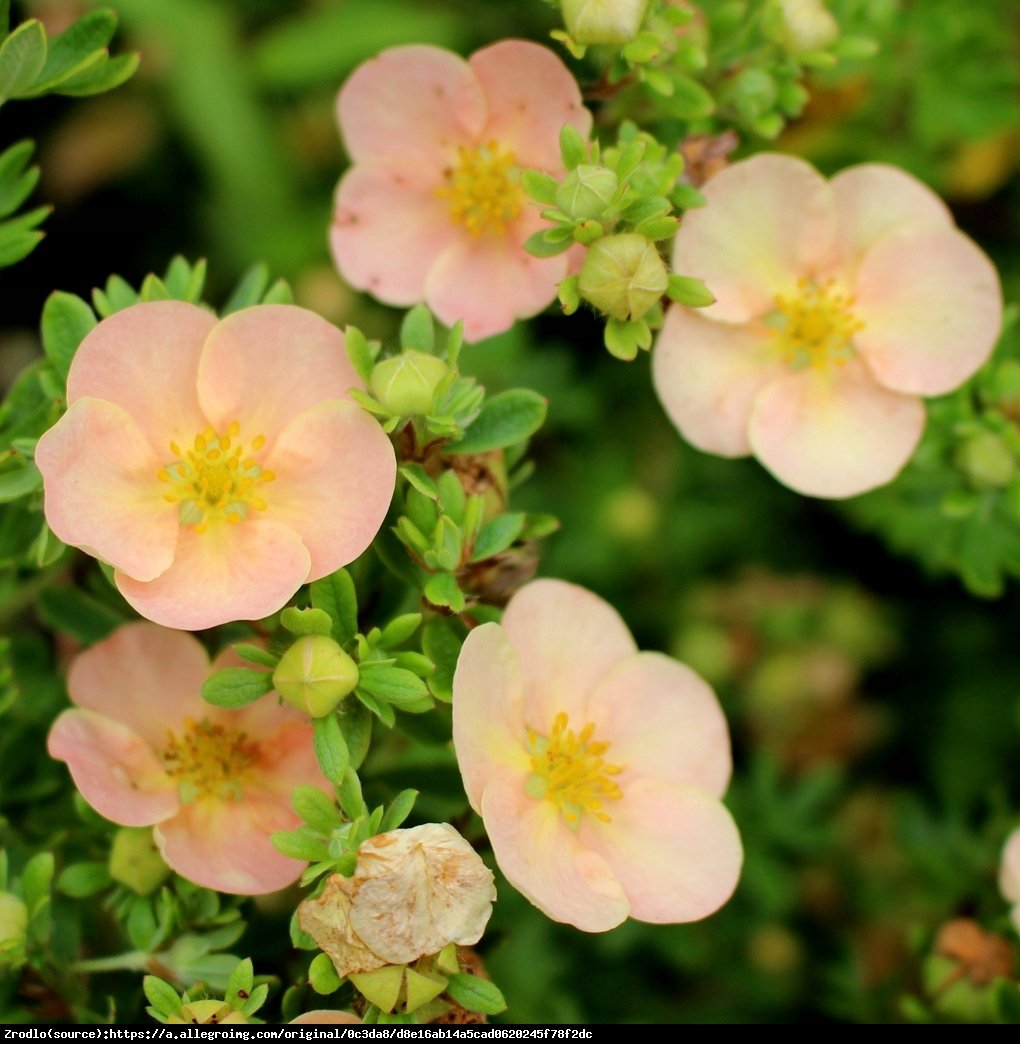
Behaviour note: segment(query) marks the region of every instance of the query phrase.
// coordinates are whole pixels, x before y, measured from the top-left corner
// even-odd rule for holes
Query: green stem
[[[113,971],[145,971],[148,967],[149,955],[141,951],[133,951],[127,953],[106,957],[80,961],[72,964],[70,970],[75,973],[95,973]]]

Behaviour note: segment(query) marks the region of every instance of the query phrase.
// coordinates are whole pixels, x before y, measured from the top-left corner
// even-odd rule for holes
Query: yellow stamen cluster
[[[194,525],[196,532],[204,532],[211,521],[225,520],[235,524],[246,518],[249,509],[266,510],[267,504],[258,493],[258,486],[275,479],[274,473],[262,469],[239,441],[240,425],[234,420],[223,434],[217,434],[210,426],[197,435],[191,448],[183,451],[176,442],[170,442],[170,450],[177,459],[158,471],[160,481],[170,484],[171,490],[163,496],[168,502],[180,504],[180,518],[183,525]],[[251,442],[251,453],[257,453],[265,446],[265,436],[259,435]]]
[[[437,195],[449,201],[450,213],[454,222],[464,226],[471,235],[479,236],[485,233],[500,235],[504,233],[508,225],[520,215],[524,196],[518,181],[514,155],[493,142],[475,147],[463,146],[459,148],[459,164],[446,172],[446,184],[436,190]]]
[[[525,788],[532,797],[553,801],[570,826],[576,828],[586,811],[602,822],[609,822],[611,818],[604,810],[603,803],[623,797],[620,786],[612,779],[624,770],[624,766],[607,764],[604,757],[609,748],[609,743],[593,740],[595,725],[589,722],[578,734],[570,729],[567,715],[561,711],[555,718],[549,736],[544,736],[529,728],[528,735],[532,771]]]
[[[777,310],[768,319],[778,340],[783,359],[794,371],[811,367],[823,368],[832,363],[841,365],[854,356],[852,337],[864,327],[853,311],[854,301],[852,296],[841,291],[834,279],[818,284],[807,278],[801,278],[794,293],[776,297]]]
[[[259,744],[249,740],[243,731],[211,723],[207,718],[197,722],[190,718],[185,720],[183,733],[179,736],[170,732],[162,757],[167,774],[178,780],[183,800],[190,800],[204,795],[239,799],[246,776],[260,754]]]

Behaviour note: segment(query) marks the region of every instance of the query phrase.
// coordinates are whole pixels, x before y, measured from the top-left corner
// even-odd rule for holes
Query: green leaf
[[[316,833],[306,828],[299,828],[293,831],[280,831],[272,834],[270,839],[274,847],[282,854],[294,859],[310,862],[315,862],[326,859],[329,853],[327,843]]]
[[[28,90],[36,80],[46,61],[47,43],[45,29],[38,20],[32,19],[23,23],[5,39],[0,47],[0,104]]]
[[[411,463],[401,466],[400,472],[413,488],[423,495],[432,499],[438,499],[438,490],[433,480],[420,465]]]
[[[42,486],[42,475],[34,463],[28,462],[22,466],[0,473],[0,503],[10,502],[32,493]]]
[[[548,258],[556,256],[564,252],[574,244],[571,238],[548,240],[546,231],[541,231],[530,235],[524,244],[524,249],[533,256],[540,258]]]
[[[279,662],[279,657],[259,646],[247,643],[237,643],[232,646],[234,652],[245,661],[270,668],[275,668]]]
[[[74,294],[56,290],[48,296],[44,305],[41,320],[41,332],[44,351],[62,377],[66,378],[71,362],[82,340],[98,324],[95,315],[87,303]]]
[[[360,780],[357,774],[352,768],[348,767],[345,771],[343,777],[337,785],[338,797],[341,805],[348,817],[353,820],[367,813],[367,807],[363,798]]]
[[[261,302],[263,296],[269,284],[270,276],[268,265],[260,262],[253,266],[244,274],[225,304],[222,310],[224,316],[232,312],[255,305]]]
[[[340,814],[334,801],[317,787],[300,785],[293,789],[291,797],[292,806],[299,817],[312,828],[322,834],[329,834],[340,822]]]
[[[346,351],[352,364],[364,383],[368,387],[374,366],[375,356],[369,343],[362,332],[357,327],[349,326],[344,329]]]
[[[498,554],[511,546],[517,540],[524,527],[526,516],[522,513],[510,513],[494,517],[484,524],[474,545],[471,558],[472,562],[483,560]]]
[[[327,995],[333,993],[339,988],[341,981],[329,956],[324,953],[319,953],[312,961],[308,970],[308,981],[314,991],[321,995]]]
[[[695,79],[682,75],[676,75],[672,79],[673,91],[669,97],[660,99],[658,104],[667,113],[676,118],[686,120],[696,120],[709,116],[715,111],[716,103],[710,92]]]
[[[539,203],[551,205],[556,203],[556,198],[560,183],[550,175],[541,171],[524,169],[521,174],[521,183],[524,190],[532,199]]]
[[[240,667],[229,667],[213,673],[204,683],[201,692],[206,702],[218,707],[233,709],[249,705],[272,690],[272,675],[266,672]]]
[[[304,609],[289,606],[281,612],[281,625],[296,636],[317,635],[329,637],[333,630],[333,622],[329,613],[321,608],[315,607]]]
[[[107,865],[96,863],[78,863],[66,867],[58,877],[56,886],[59,891],[72,898],[79,899],[90,897],[111,884],[112,880]]]
[[[20,231],[13,229],[5,229],[4,225],[0,225],[0,267],[6,267],[14,264],[26,257],[45,238],[44,233],[36,231]]]
[[[465,597],[460,589],[455,577],[447,573],[437,573],[430,577],[425,586],[423,593],[426,599],[433,605],[449,608],[455,612],[462,612],[466,605]]]
[[[422,641],[423,651],[435,665],[435,669],[428,681],[429,687],[436,697],[446,702],[452,701],[452,679],[462,643],[458,638],[450,622],[440,617],[435,617],[425,625]]]
[[[667,293],[671,300],[690,308],[697,308],[706,307],[714,303],[716,298],[702,280],[691,277],[674,274],[669,277]]]
[[[340,783],[350,763],[350,755],[335,712],[314,720],[313,746],[323,775],[332,783]]]
[[[402,322],[400,332],[400,345],[405,350],[414,350],[430,354],[433,352],[435,344],[435,331],[433,318],[428,308],[420,303],[408,311]]]
[[[567,170],[572,170],[585,161],[587,154],[587,144],[584,138],[573,126],[566,124],[561,130],[559,138],[561,152],[564,164]]]
[[[33,93],[40,93],[75,75],[88,63],[96,61],[112,38],[117,26],[117,16],[109,9],[99,9],[83,16],[62,33],[50,41],[46,61],[33,86]]]
[[[452,453],[481,453],[515,444],[529,437],[542,426],[547,412],[547,400],[536,392],[526,389],[512,389],[491,397],[485,402],[479,415],[459,442],[450,446],[448,451]]]
[[[35,916],[37,912],[50,902],[50,888],[54,872],[54,856],[48,852],[41,852],[32,857],[24,868],[21,879],[21,888],[22,896],[28,910],[30,918]]]
[[[268,983],[263,982],[251,990],[250,996],[244,1003],[241,1009],[242,1013],[246,1015],[251,1015],[258,1011],[266,1001],[269,991],[269,987]]]
[[[372,668],[370,662],[361,665],[361,672],[358,687],[378,700],[393,704],[398,707],[415,704],[428,694],[428,690],[423,680],[410,671],[395,667],[380,667]]]
[[[13,145],[0,154],[0,217],[5,217],[12,213],[27,199],[38,180],[39,174],[39,167],[26,168],[35,147],[32,141],[26,140]]]
[[[446,993],[462,1007],[467,1010],[487,1015],[496,1015],[506,1009],[506,1003],[500,990],[490,981],[469,974],[458,973],[450,976]]]
[[[344,568],[336,572],[313,582],[310,587],[310,591],[312,606],[328,614],[332,621],[332,637],[341,645],[347,644],[354,636],[357,631],[357,599],[355,587],[350,575]]]
[[[225,993],[225,1000],[232,1004],[249,998],[254,985],[253,963],[249,957],[238,963],[229,976]]]
[[[43,591],[39,597],[38,609],[41,620],[52,629],[69,635],[86,645],[90,645],[104,638],[125,622],[125,618],[107,605],[81,589],[68,587],[54,587]]]
[[[180,997],[170,984],[155,976],[148,975],[143,978],[143,990],[147,999],[155,1010],[166,1017],[177,1015],[180,1011],[182,1005]]]
[[[406,789],[398,794],[389,805],[380,824],[380,832],[387,832],[398,828],[409,816],[419,795],[419,791],[412,789]]]
[[[373,717],[372,712],[359,700],[345,700],[339,710],[339,722],[350,756],[350,764],[355,770],[359,768],[367,755],[370,746]]]
[[[386,649],[391,649],[401,645],[409,639],[415,633],[422,623],[422,615],[418,613],[409,613],[396,617],[386,625],[376,643],[379,648]]]

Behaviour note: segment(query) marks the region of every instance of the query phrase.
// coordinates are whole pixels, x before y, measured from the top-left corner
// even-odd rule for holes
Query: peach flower
[[[383,522],[395,483],[395,457],[377,421],[346,397],[348,389],[361,385],[346,355],[343,334],[310,311],[287,305],[263,305],[241,310],[220,321],[208,311],[184,302],[164,301],[134,305],[105,319],[85,337],[72,363],[67,386],[68,412],[39,442],[35,458],[44,478],[46,520],[59,538],[113,565],[119,591],[141,615],[167,626],[195,630],[237,619],[261,618],[281,608],[302,584],[331,573],[364,552]]]
[[[552,50],[529,42],[509,39],[477,51],[468,60],[427,44],[390,48],[356,69],[338,95],[338,120],[353,165],[338,186],[331,242],[338,269],[349,283],[392,305],[407,306],[423,300],[446,325],[463,319],[466,339],[473,342],[508,329],[516,319],[536,315],[554,299],[558,282],[567,274],[567,256],[537,260],[522,249],[528,236],[548,226],[518,184],[521,167],[562,174],[558,132],[568,123],[585,135],[592,124],[573,77]]]
[[[47,745],[50,755],[67,763],[77,788],[89,804],[110,821],[126,826],[154,826],[154,838],[166,863],[183,877],[217,891],[248,895],[273,892],[297,880],[305,865],[277,852],[270,840],[272,833],[301,825],[289,804],[294,785],[312,785],[329,792],[314,755],[311,726],[306,716],[268,696],[241,710],[221,710],[204,703],[199,691],[210,672],[242,661],[229,651],[211,665],[204,649],[194,636],[141,621],[125,625],[75,658],[70,668],[67,685],[74,708],[64,711],[53,725]]]
[[[483,818],[499,866],[509,881],[550,918],[593,932],[612,929],[629,916],[652,923],[687,922],[710,915],[730,897],[739,875],[743,852],[735,824],[721,801],[732,767],[727,725],[712,690],[691,669],[664,655],[638,651],[630,632],[612,607],[587,590],[558,580],[537,580],[523,587],[509,602],[501,626],[490,622],[473,630],[463,646],[454,677],[453,740],[469,803]]]
[[[1018,932],[1020,932],[1020,829],[1016,829],[1009,838],[1003,852],[999,881],[1001,891],[1005,899],[1013,905],[1011,915]]]
[[[670,308],[653,357],[654,384],[665,409],[685,437],[698,448],[730,458],[753,454],[782,482],[803,494],[835,498],[851,496],[890,482],[912,456],[925,426],[922,397],[950,393],[978,370],[993,349],[1001,326],[1002,294],[996,271],[984,253],[954,226],[945,204],[919,181],[890,165],[867,164],[849,168],[828,182],[803,160],[776,154],[762,154],[730,166],[705,184],[706,208],[688,213],[676,238],[675,255],[684,272],[704,279],[718,301],[706,309]]]

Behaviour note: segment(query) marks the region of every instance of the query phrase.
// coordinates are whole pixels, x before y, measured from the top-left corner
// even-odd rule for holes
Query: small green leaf
[[[455,577],[447,573],[437,573],[430,577],[425,586],[423,593],[425,597],[432,605],[446,607],[455,612],[462,612],[466,605],[466,601],[463,593],[460,589]]]
[[[253,963],[249,957],[238,963],[229,976],[225,993],[225,1000],[231,1004],[236,1004],[237,1001],[249,998],[254,985]],[[239,996],[243,993],[244,997]]]
[[[396,617],[386,625],[376,643],[381,649],[391,649],[401,645],[409,639],[421,625],[422,617],[421,613],[409,613]]]
[[[94,863],[78,863],[66,867],[58,877],[56,885],[58,891],[72,898],[79,899],[90,897],[111,884],[112,880],[109,870],[104,864]]]
[[[269,991],[269,984],[264,982],[252,989],[249,997],[244,1003],[241,1009],[242,1013],[246,1015],[251,1015],[258,1011],[266,1001]]]
[[[661,108],[670,115],[676,118],[686,120],[695,120],[707,117],[715,111],[716,103],[710,92],[696,80],[684,75],[677,75],[672,78],[672,94],[660,101]]]
[[[428,695],[428,690],[423,680],[410,671],[395,667],[383,667],[371,668],[370,662],[362,665],[359,683],[359,688],[377,699],[400,707],[417,703],[423,697]]]
[[[35,144],[27,139],[12,146],[0,154],[0,217],[5,217],[14,212],[27,199],[38,180],[39,174],[38,167],[26,169]]]
[[[11,502],[34,492],[42,486],[42,476],[35,464],[30,462],[19,467],[0,473],[0,503]]]
[[[293,831],[280,831],[272,834],[270,839],[276,850],[290,858],[308,862],[317,862],[328,858],[328,847],[325,841],[315,833],[306,828],[300,828]]]
[[[375,359],[375,355],[364,335],[357,327],[349,326],[344,330],[346,350],[349,358],[356,371],[367,387],[370,381]]]
[[[690,308],[697,308],[706,307],[714,303],[716,298],[701,279],[674,274],[669,277],[667,293],[671,300]]]
[[[233,709],[245,706],[252,703],[272,690],[272,675],[266,672],[240,667],[229,667],[213,673],[203,684],[201,692],[204,699],[214,706]]]
[[[367,813],[367,807],[363,798],[360,780],[355,770],[349,767],[345,771],[343,777],[337,785],[338,798],[342,807],[349,819],[354,820]]]
[[[420,304],[409,310],[402,321],[400,332],[400,345],[405,350],[413,350],[431,354],[434,350],[435,340],[434,320],[428,308],[424,305]]]
[[[508,548],[515,542],[522,531],[525,523],[525,515],[521,513],[512,513],[496,516],[483,525],[472,551],[471,562],[480,561],[500,553]]]
[[[412,789],[408,789],[399,793],[389,805],[380,824],[380,832],[386,832],[397,829],[409,816],[419,795],[419,791]]]
[[[560,183],[550,175],[542,171],[525,169],[521,174],[521,184],[527,194],[536,202],[549,205],[555,204]]]
[[[540,258],[550,258],[563,253],[573,245],[571,238],[550,240],[544,230],[530,235],[524,244],[524,249],[533,256]]]
[[[564,164],[567,170],[572,170],[585,161],[587,154],[587,143],[580,133],[571,125],[567,124],[561,130],[559,138],[561,152]]]
[[[435,617],[425,625],[422,642],[424,652],[435,665],[435,669],[428,679],[429,688],[438,699],[448,702],[452,699],[452,680],[461,646],[461,642],[456,635],[450,622],[440,617]]]
[[[462,1007],[467,1010],[487,1015],[496,1015],[506,1009],[506,1003],[501,992],[491,981],[467,974],[459,973],[450,976],[446,993]]]
[[[270,275],[268,266],[263,263],[257,263],[244,274],[221,311],[224,316],[232,312],[255,305],[261,302],[263,296],[269,284]]]
[[[341,569],[336,572],[313,582],[310,587],[312,605],[328,614],[332,621],[332,637],[341,645],[347,644],[354,636],[357,631],[357,598],[353,581],[346,569]]]
[[[290,606],[281,611],[281,625],[296,636],[312,635],[331,636],[333,629],[333,622],[329,613],[323,609],[317,607],[302,609]]]
[[[110,9],[100,9],[86,14],[49,42],[48,52],[45,63],[34,84],[34,92],[41,92],[49,89],[76,74],[88,63],[96,60],[113,37],[117,24],[117,17]]]
[[[400,469],[400,473],[414,489],[423,495],[432,499],[438,499],[438,490],[433,480],[419,464],[404,464]]]
[[[12,265],[25,258],[45,237],[44,233],[36,231],[21,231],[10,229],[5,229],[4,225],[0,225],[0,267],[6,267]]]
[[[23,899],[29,912],[29,917],[34,917],[37,912],[50,901],[50,888],[54,873],[54,856],[48,852],[41,852],[31,858],[24,868],[21,880],[21,888]]]
[[[313,746],[323,775],[331,782],[338,783],[343,779],[344,774],[350,763],[350,755],[335,713],[314,720]]]
[[[469,428],[462,439],[448,448],[451,453],[481,453],[515,444],[529,437],[542,426],[547,412],[547,400],[536,392],[526,389],[511,389],[487,399],[479,415]]]
[[[246,643],[237,643],[232,646],[234,652],[245,661],[270,668],[274,668],[278,665],[279,657],[259,646]]]
[[[324,953],[319,953],[311,962],[308,972],[308,981],[314,991],[321,995],[327,995],[333,993],[339,988],[341,981],[329,956]]]
[[[291,795],[292,806],[299,817],[313,829],[323,834],[328,834],[340,823],[340,814],[334,801],[317,787],[300,785],[294,788]]]
[[[0,103],[29,90],[36,80],[46,61],[47,41],[44,27],[38,20],[32,19],[23,23],[5,39],[0,47]]]
[[[346,700],[339,710],[339,722],[350,756],[350,763],[354,770],[359,768],[367,755],[371,740],[373,713],[359,700]]]
[[[170,984],[155,976],[148,975],[143,978],[143,990],[147,999],[155,1010],[166,1017],[177,1015],[180,1011],[182,1005],[180,997]]]
[[[44,305],[41,320],[41,333],[44,350],[62,377],[66,378],[71,362],[82,340],[97,324],[95,315],[87,303],[74,294],[56,290],[48,296]]]

